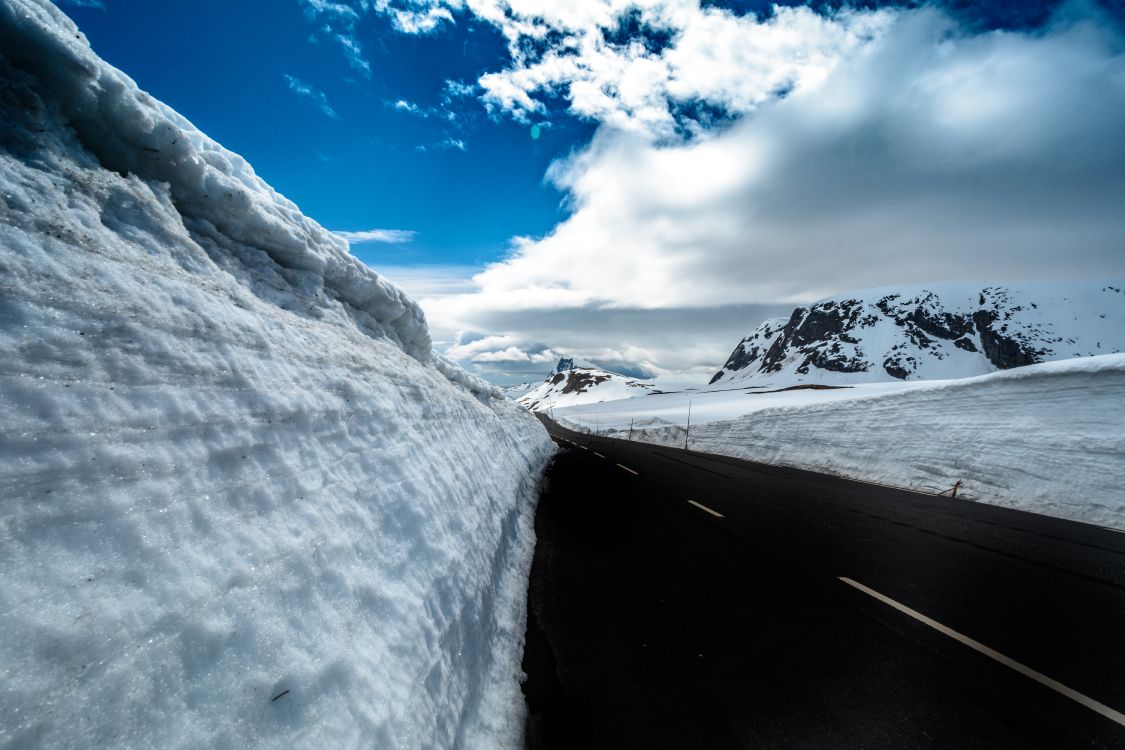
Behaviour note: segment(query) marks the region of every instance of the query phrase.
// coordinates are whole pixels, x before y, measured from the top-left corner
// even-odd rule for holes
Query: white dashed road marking
[[[723,515],[693,500],[688,499],[687,502],[692,505],[714,516],[719,518],[723,518]]]
[[[639,475],[639,472],[636,471],[630,468],[618,463],[617,466],[635,475]]]

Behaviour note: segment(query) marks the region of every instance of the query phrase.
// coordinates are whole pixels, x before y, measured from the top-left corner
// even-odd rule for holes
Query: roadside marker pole
[[[687,417],[687,425],[685,433],[685,441],[684,450],[688,451],[690,433],[691,419],[692,399],[690,397],[689,401]]]

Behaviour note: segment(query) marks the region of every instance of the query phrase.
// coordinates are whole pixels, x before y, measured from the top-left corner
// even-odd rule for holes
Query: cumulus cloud
[[[511,46],[512,64],[504,70],[485,74],[479,81],[485,103],[522,120],[546,110],[545,98],[560,97],[567,101],[572,113],[629,133],[664,139],[700,134],[716,121],[745,115],[781,93],[818,86],[846,54],[878,36],[893,18],[892,13],[843,11],[827,18],[806,7],[779,7],[767,21],[689,2],[585,3],[581,14],[561,7],[533,22],[531,15],[505,19],[500,25]],[[552,34],[549,46],[540,37],[544,24]]]
[[[321,91],[293,76],[286,74],[284,78],[290,90],[302,98],[312,103],[325,114],[331,118],[336,119],[340,118],[338,114],[329,103],[325,94]]]
[[[381,229],[374,229],[351,231],[337,231],[333,233],[353,244],[374,242],[398,244],[410,242],[417,236],[417,232],[411,230]]]
[[[641,139],[605,128],[586,151],[552,169],[551,178],[570,194],[576,211],[545,238],[520,243],[515,257],[484,272],[478,280],[494,304],[518,304],[528,289],[547,288],[558,304],[603,303],[652,307],[745,301],[805,300],[844,289],[923,280],[1102,275],[1124,271],[1122,204],[1125,194],[1125,63],[1118,40],[1086,23],[1039,35],[1004,33],[959,38],[948,19],[932,11],[900,14],[891,33],[844,62],[817,88],[792,93],[712,139],[658,148]]]
[[[535,364],[539,370],[542,365],[553,364],[560,356],[546,345],[529,345],[511,336],[499,335],[477,337],[464,337],[447,349],[447,354],[457,359],[478,364],[499,363],[510,365]]]

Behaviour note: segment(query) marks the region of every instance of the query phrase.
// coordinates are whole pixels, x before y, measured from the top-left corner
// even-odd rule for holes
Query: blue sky
[[[449,96],[445,81],[473,82],[484,70],[501,66],[507,52],[495,28],[469,20],[427,36],[398,33],[388,19],[374,16],[356,33],[371,69],[368,76],[350,64],[338,45],[323,37],[297,0],[198,0],[189,4],[144,0],[105,0],[100,8],[62,5],[88,36],[95,51],[228,148],[246,157],[258,173],[325,227],[342,230],[392,228],[418,232],[412,243],[355,245],[356,254],[375,265],[432,264],[478,265],[502,256],[512,235],[543,234],[563,217],[560,191],[542,182],[549,163],[591,137],[595,125],[565,115],[528,124],[488,116],[474,96]],[[287,77],[310,89],[313,95],[297,93]],[[419,107],[415,112],[393,106],[400,100]],[[531,124],[540,125],[533,139]]]
[[[203,0],[189,4],[140,0],[57,0],[86,33],[96,51],[229,149],[244,155],[260,175],[325,227],[342,232],[385,231],[351,251],[420,299],[438,348],[470,369],[499,383],[536,379],[562,354],[670,382],[706,381],[738,341],[762,320],[821,297],[870,287],[947,282],[988,283],[1125,276],[1125,38],[1119,0],[770,3],[740,0]]]

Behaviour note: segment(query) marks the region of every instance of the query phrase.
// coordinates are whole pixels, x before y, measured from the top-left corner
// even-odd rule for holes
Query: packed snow
[[[81,33],[47,0],[0,0],[0,405],[5,430],[0,435],[0,747],[232,748],[257,747],[518,747],[522,741],[523,702],[518,685],[537,480],[553,449],[537,421],[490,386],[432,355],[424,317],[405,293],[350,257],[346,246],[262,182],[247,165],[95,56]]]
[[[1125,530],[1125,353],[1038,364],[959,380],[859,384],[853,387],[776,390],[748,388],[673,393],[556,410],[554,417],[566,427],[606,435],[779,464],[934,493],[948,492],[960,481],[960,497]]]
[[[606,370],[591,364],[582,362],[576,363],[573,358],[561,358],[555,370],[541,383],[527,391],[515,400],[531,411],[546,411],[560,407],[620,400],[658,391],[653,383]]]
[[[968,377],[1035,363],[1125,351],[1125,280],[1099,282],[977,286],[946,284],[915,288],[886,288],[839,295],[795,310],[789,318],[770,318],[740,342],[710,382],[719,386],[744,385],[784,386],[801,383],[846,384],[900,380],[929,380]]]

